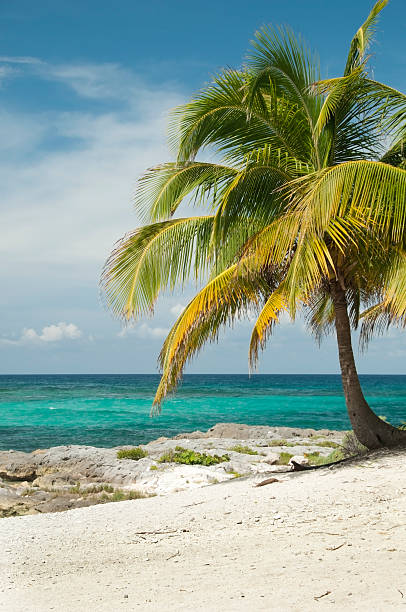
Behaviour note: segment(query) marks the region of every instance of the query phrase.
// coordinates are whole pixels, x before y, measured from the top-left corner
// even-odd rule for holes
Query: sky
[[[0,267],[0,373],[156,373],[156,358],[166,333],[191,296],[192,289],[161,298],[154,317],[141,320],[128,331],[102,305],[98,283],[103,264],[116,240],[139,224],[131,203],[137,179],[147,167],[172,159],[165,140],[169,109],[182,103],[224,67],[240,67],[255,30],[265,24],[288,24],[301,34],[320,55],[323,76],[337,76],[342,71],[350,39],[371,9],[372,1],[288,0],[282,3],[275,0],[223,0],[121,1],[20,0],[10,3],[0,0],[0,157],[1,212]],[[327,339],[319,348],[309,336],[301,320],[292,325],[284,319],[261,358],[259,373],[338,373],[338,361],[334,338]],[[374,76],[399,89],[406,90],[404,43],[406,8],[405,0],[392,0],[382,14],[371,59]],[[207,346],[186,372],[246,373],[250,322],[244,321],[224,333],[219,344]],[[360,373],[405,373],[405,333],[392,329],[387,336],[373,340],[367,354],[357,356]]]

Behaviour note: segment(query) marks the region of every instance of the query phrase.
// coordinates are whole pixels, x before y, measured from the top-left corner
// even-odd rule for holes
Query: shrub
[[[89,487],[81,491],[81,493],[90,494],[102,492],[113,493],[115,489],[114,488],[113,486],[109,485],[105,484],[107,485],[97,485]]]
[[[116,490],[110,485],[94,485],[83,488],[82,489],[80,483],[78,483],[69,489],[69,493],[74,494],[79,494],[85,496],[99,493],[103,492],[112,493]]]
[[[212,455],[195,451],[178,446],[176,446],[174,451],[171,450],[163,454],[158,461],[161,463],[169,463],[174,462],[189,465],[201,465],[208,466],[231,460],[230,459],[229,455]]]
[[[143,449],[140,447],[134,447],[136,448],[128,449],[124,449],[117,451],[117,458],[120,459],[129,459],[138,461],[139,460],[148,456],[148,452]]]
[[[342,453],[344,458],[347,458],[355,456],[362,455],[368,452],[368,449],[358,441],[353,431],[348,431],[344,436],[341,447]]]
[[[320,453],[319,451],[315,451],[315,452],[308,453],[304,453],[304,456],[309,460],[309,464],[312,460],[315,460],[319,458],[320,457]]]
[[[317,443],[314,445],[321,447],[335,448],[339,448],[341,446],[337,443],[332,441],[325,440]]]
[[[305,454],[309,462],[309,465],[324,465],[330,463],[338,462],[344,458],[343,454],[341,450],[336,449],[327,456],[324,456],[317,452]]]
[[[117,489],[111,494],[104,493],[100,498],[102,502],[115,502],[146,498],[152,496],[139,491],[134,490],[130,491],[125,491]]]
[[[229,448],[228,450],[243,454],[254,455],[258,455],[258,452],[247,446],[237,445],[234,446]]]
[[[272,440],[268,442],[268,446],[271,447],[280,446],[293,447],[296,445],[293,443],[289,442],[285,439],[275,439],[277,440]]]
[[[294,455],[287,452],[281,452],[277,463],[280,465],[288,465],[290,460]]]

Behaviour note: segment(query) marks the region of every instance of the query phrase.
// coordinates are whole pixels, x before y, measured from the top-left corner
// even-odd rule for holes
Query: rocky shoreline
[[[163,437],[140,446],[142,457],[137,460],[117,457],[118,451],[133,449],[130,445],[110,448],[71,445],[36,450],[31,453],[16,451],[0,451],[0,517],[4,517],[60,511],[103,503],[166,494],[200,487],[248,475],[257,475],[260,480],[269,472],[288,470],[292,459],[299,463],[306,464],[312,459],[322,460],[340,447],[345,432],[338,431],[243,425],[230,423],[219,423],[205,432],[182,433],[171,439]],[[176,456],[183,452],[192,463],[188,464],[177,462]],[[203,458],[204,462],[213,464],[207,465],[196,463]]]

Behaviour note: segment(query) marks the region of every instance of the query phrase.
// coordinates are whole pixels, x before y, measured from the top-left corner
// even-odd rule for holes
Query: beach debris
[[[307,470],[312,468],[314,466],[305,465],[294,460],[292,460],[291,459],[290,464],[292,468],[292,471],[302,471]]]
[[[294,464],[299,465],[303,467],[309,465],[309,460],[307,456],[303,455],[293,455],[290,459],[288,463],[288,465],[292,465]]]
[[[255,487],[260,487],[277,482],[280,482],[279,479],[272,477],[267,479],[266,479],[255,485]]]
[[[190,504],[184,505],[183,508],[191,507],[199,505],[206,503],[205,501],[199,501],[201,502],[197,502]]]
[[[160,530],[152,531],[147,531],[135,532],[135,535],[161,535],[177,533],[179,531],[177,528],[176,530],[164,531],[158,531]],[[182,529],[182,531],[189,531],[186,529]]]
[[[329,595],[330,593],[331,595],[331,591],[327,590],[326,592],[318,596],[314,596],[314,600],[318,601],[319,600],[324,597]]]
[[[305,534],[306,536],[316,534],[326,535],[335,536],[342,536],[342,534],[338,533],[327,532],[321,531],[312,531]]]
[[[180,555],[180,551],[178,549],[174,554],[170,555],[167,559],[166,557],[166,561],[167,561],[179,555]]]
[[[335,547],[329,547],[325,550],[334,551],[335,551],[341,548],[346,545],[346,542],[343,543]]]

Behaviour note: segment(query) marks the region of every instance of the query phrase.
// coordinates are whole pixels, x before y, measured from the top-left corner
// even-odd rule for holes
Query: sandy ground
[[[259,488],[254,487],[254,479],[238,480],[166,496],[83,508],[62,513],[1,519],[0,524],[0,610],[10,612],[68,612],[126,610],[169,611],[283,611],[334,610],[375,611],[406,610],[406,452],[380,454],[350,465],[304,473],[276,475],[278,482]]]

